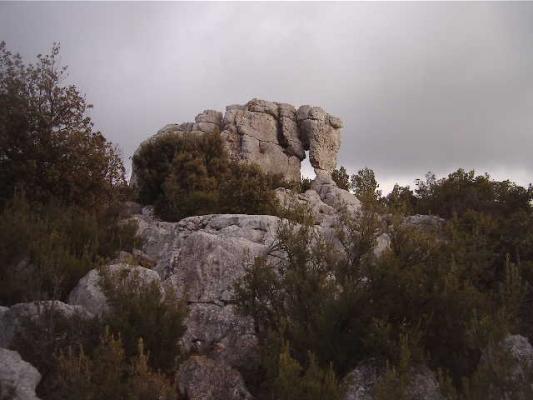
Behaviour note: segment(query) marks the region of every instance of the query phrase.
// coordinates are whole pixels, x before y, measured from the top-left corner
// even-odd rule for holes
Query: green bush
[[[75,85],[64,85],[68,69],[58,64],[59,44],[53,44],[50,54],[38,56],[36,64],[25,64],[20,56],[7,50],[5,43],[0,42],[0,206],[10,199],[16,189],[24,189],[30,200],[47,203],[54,198],[64,204],[94,208],[108,203],[117,197],[117,189],[125,185],[124,168],[117,149],[99,132],[95,131],[87,112],[91,107]]]
[[[25,360],[38,368],[43,377],[37,389],[38,395],[45,400],[56,399],[97,399],[101,398],[126,399],[159,399],[158,395],[164,396],[174,392],[170,383],[181,359],[181,353],[178,342],[184,331],[185,305],[181,303],[167,289],[165,299],[156,285],[145,285],[136,275],[104,274],[103,285],[111,310],[101,318],[88,318],[81,315],[66,317],[52,306],[43,308],[38,318],[23,319],[13,346]]]
[[[165,220],[176,221],[188,216],[218,213],[276,214],[277,204],[273,189],[282,184],[279,177],[264,175],[256,165],[235,162],[230,160],[225,151],[222,139],[219,134],[187,135],[164,134],[149,141],[143,145],[133,159],[140,201],[146,204],[155,204],[155,212]]]
[[[101,322],[95,318],[87,318],[81,315],[75,314],[71,317],[67,317],[55,308],[53,304],[49,305],[42,304],[38,318],[29,318],[23,319],[12,344],[12,348],[18,352],[24,360],[32,364],[42,374],[42,379],[37,389],[37,394],[41,397],[46,399],[58,388],[58,357],[59,353],[69,348],[77,348],[81,346],[87,349],[94,348],[98,343],[99,336],[102,332]]]
[[[428,232],[403,224],[399,218],[390,227],[391,249],[377,258],[373,253],[373,246],[379,232],[379,219],[372,208],[364,208],[356,217],[344,216],[342,225],[338,227],[339,246],[319,234],[311,226],[290,224],[280,227],[275,254],[283,253],[285,257],[257,259],[236,287],[237,299],[241,312],[254,318],[257,334],[264,343],[274,342],[291,344],[290,356],[301,366],[309,363],[308,353],[315,355],[317,364],[323,368],[332,363],[334,372],[341,377],[362,361],[373,358],[391,366],[381,388],[381,398],[386,398],[391,389],[401,389],[400,381],[407,379],[404,353],[408,351],[411,364],[425,363],[435,371],[440,370],[451,377],[452,385],[462,391],[462,382],[475,372],[482,352],[490,343],[520,329],[521,308],[526,294],[521,268],[508,260],[499,267],[502,273],[494,274],[492,284],[488,284],[485,275],[492,269],[491,258],[482,258],[484,243],[477,243],[475,234],[479,229],[469,233],[459,229],[452,221],[443,232]],[[272,362],[263,361],[264,370],[271,370]],[[410,337],[410,342],[402,345],[402,337]]]
[[[103,322],[115,334],[120,334],[126,356],[129,358],[137,354],[137,346],[139,338],[143,340],[144,346],[151,356],[149,362],[152,369],[171,374],[176,370],[180,355],[180,350],[178,342],[185,330],[183,322],[186,315],[186,307],[168,287],[164,296],[158,284],[154,282],[147,284],[136,275],[126,270],[115,273],[106,272],[102,271],[102,286],[110,307],[110,313],[103,318]]]
[[[137,356],[129,361],[123,347],[121,337],[113,335],[106,331],[96,348],[91,353],[86,354],[82,346],[75,350],[71,348],[59,355],[58,359],[59,369],[58,388],[48,399],[68,400],[98,400],[102,399],[147,400],[174,400],[178,396],[169,378],[151,369],[148,364],[149,356],[145,353],[142,339],[138,344]]]
[[[0,212],[0,259],[2,263],[0,270],[0,304],[9,305],[19,302],[46,299],[64,299],[82,276],[97,265],[114,256],[120,250],[131,250],[136,243],[136,225],[132,223],[120,223],[118,208],[109,207],[90,211],[74,206],[64,206],[52,203],[47,204],[31,203],[22,195],[16,195]]]

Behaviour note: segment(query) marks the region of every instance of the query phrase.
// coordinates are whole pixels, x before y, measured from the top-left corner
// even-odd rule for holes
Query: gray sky
[[[339,161],[353,172],[365,166],[373,168],[383,188],[388,190],[395,181],[408,185],[429,170],[440,176],[460,167],[473,168],[500,178],[510,178],[524,185],[533,180],[533,3],[394,3],[16,3],[0,3],[0,40],[6,40],[9,49],[20,52],[28,61],[40,52],[47,52],[54,40],[62,43],[62,63],[70,66],[70,79],[78,85],[95,108],[90,112],[97,128],[122,148],[126,161],[141,141],[168,123],[189,121],[204,109],[224,110],[225,105],[245,102],[254,97],[300,105],[307,104],[318,105],[343,119],[345,127]]]

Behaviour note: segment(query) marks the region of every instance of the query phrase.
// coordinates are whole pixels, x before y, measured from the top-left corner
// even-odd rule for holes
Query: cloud
[[[441,175],[459,167],[472,168],[497,174],[503,172],[525,185],[533,174],[533,158],[529,156],[533,145],[533,24],[533,3],[54,3],[0,3],[0,37],[28,59],[50,48],[52,41],[61,41],[63,62],[70,66],[70,79],[80,87],[95,106],[92,115],[97,126],[129,156],[141,141],[166,123],[192,120],[197,113],[208,108],[223,110],[225,105],[245,102],[253,97],[292,103],[319,105],[344,120],[345,128],[339,162],[354,171],[365,166],[373,168],[385,187],[396,181],[409,183],[429,170]]]

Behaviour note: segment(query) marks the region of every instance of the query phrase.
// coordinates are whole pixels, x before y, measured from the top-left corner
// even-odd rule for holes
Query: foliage
[[[311,188],[312,179],[308,178],[302,178],[300,184],[299,191],[300,193],[304,193]]]
[[[137,226],[133,223],[119,223],[119,209],[111,207],[89,211],[75,206],[64,206],[54,203],[44,204],[30,203],[23,194],[16,194],[0,212],[0,258],[2,262],[0,269],[0,303],[6,305],[33,300],[50,299],[64,299],[82,276],[99,263],[114,256],[120,250],[131,250],[137,241],[135,237]]]
[[[360,170],[359,170],[357,174],[352,175],[350,179],[351,185],[356,197],[361,201],[363,205],[374,205],[378,202],[381,197],[381,191],[377,189],[380,187],[376,180],[375,175],[373,170],[366,167]]]
[[[65,316],[61,311],[57,309],[55,303],[41,303],[39,307],[39,318],[21,318],[21,324],[14,339],[12,346],[14,350],[18,351],[22,358],[36,367],[42,375],[42,379],[38,387],[38,395],[45,398],[56,390],[58,385],[58,370],[57,355],[62,351],[71,347],[83,346],[85,348],[92,348],[97,345],[101,327],[100,321],[94,318],[89,318],[79,314],[75,314],[69,317]]]
[[[104,274],[103,285],[111,310],[101,318],[92,318],[82,315],[66,316],[56,309],[53,304],[40,310],[39,317],[22,319],[20,329],[13,346],[25,360],[37,367],[43,377],[37,393],[44,399],[97,399],[106,394],[109,398],[158,399],[157,394],[173,393],[169,384],[180,357],[178,341],[184,331],[185,307],[167,290],[165,299],[155,284],[144,284],[137,275]]]
[[[417,200],[409,186],[402,186],[395,184],[392,191],[386,196],[383,200],[387,208],[391,213],[405,215],[411,215],[414,213],[416,206],[416,202]]]
[[[278,363],[275,378],[272,384],[273,390],[279,400],[335,400],[341,398],[340,388],[333,370],[331,366],[323,369],[318,366],[315,357],[311,354],[308,355],[308,367],[304,370],[300,363],[290,355],[290,349],[288,343],[283,346],[281,351],[278,356]]]
[[[91,108],[76,86],[64,84],[67,77],[67,67],[59,65],[58,60],[60,48],[58,44],[53,45],[50,54],[38,55],[36,64],[25,64],[20,56],[7,50],[5,43],[0,42],[0,183],[0,206],[12,197],[15,190],[23,188],[30,199],[45,203],[53,199],[66,204],[92,208],[106,204],[117,196],[117,188],[125,184],[123,165],[116,148],[99,132],[93,130],[93,125],[86,112]]]
[[[400,218],[393,219],[388,231],[391,241],[390,249],[378,257],[372,252],[380,225],[375,209],[364,208],[357,216],[344,215],[337,231],[337,245],[308,226],[289,223],[280,228],[277,245],[273,250],[276,258],[258,258],[236,287],[237,300],[242,312],[254,318],[258,335],[264,343],[274,342],[291,344],[290,359],[286,357],[287,375],[295,374],[299,365],[309,365],[309,353],[316,356],[317,364],[324,367],[332,363],[335,373],[341,377],[363,360],[374,358],[388,362],[390,367],[378,388],[381,398],[401,398],[409,365],[423,363],[450,376],[451,386],[462,392],[462,381],[475,373],[482,352],[490,343],[520,329],[526,286],[520,268],[510,260],[503,259],[495,272],[492,255],[487,250],[482,227],[490,231],[491,223],[476,215],[476,229],[464,229],[465,220],[453,220],[441,231],[428,231],[404,224]],[[271,370],[272,362],[263,360],[264,370]],[[392,389],[396,397],[389,397]],[[404,337],[411,340],[404,343]]]
[[[165,134],[152,139],[143,145],[133,159],[138,184],[139,198],[145,204],[154,204],[157,214],[167,220],[178,220],[188,216],[217,213],[276,214],[277,204],[273,189],[281,184],[279,177],[267,176],[255,165],[240,163],[230,160],[225,152],[220,134],[184,135]]]
[[[418,180],[416,189],[417,203],[417,212],[424,214],[435,214],[445,218],[450,218],[456,215],[461,216],[470,210],[505,217],[520,211],[530,211],[529,203],[533,196],[532,188],[526,189],[509,181],[492,181],[488,174],[476,176],[474,170],[468,171],[459,169],[446,177],[436,181],[435,175],[427,173],[425,181]]]
[[[484,356],[478,367],[474,373],[465,383],[464,398],[467,400],[494,400],[508,398],[508,399],[525,400],[533,397],[533,387],[530,382],[533,382],[533,363],[523,360],[520,362],[515,359],[509,350],[500,343],[491,342],[485,351]]]
[[[149,365],[156,370],[171,373],[176,369],[180,354],[178,342],[185,330],[183,322],[186,315],[186,305],[177,300],[177,296],[167,287],[165,296],[156,282],[146,283],[134,272],[124,270],[113,273],[101,270],[102,278],[102,286],[107,298],[111,311],[108,315],[104,316],[104,324],[109,327],[112,332],[121,336],[125,353],[128,358],[137,354],[137,342],[141,338],[150,355]]]
[[[341,168],[335,169],[333,170],[331,176],[333,180],[339,188],[346,190],[350,190],[351,188],[350,177],[347,172],[344,166],[339,167]]]
[[[174,400],[177,395],[169,379],[163,375],[152,370],[147,363],[148,357],[144,350],[143,341],[139,339],[137,356],[129,363],[120,336],[115,336],[106,331],[97,347],[91,353],[86,354],[82,346],[77,350],[69,349],[59,355],[59,388],[49,399],[75,399],[86,400],[109,399],[154,400]]]

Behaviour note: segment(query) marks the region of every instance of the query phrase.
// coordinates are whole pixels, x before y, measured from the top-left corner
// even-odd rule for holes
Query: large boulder
[[[375,391],[376,385],[384,375],[385,370],[374,361],[367,361],[360,364],[343,379],[342,383],[344,391],[344,395],[343,400],[375,400]],[[438,382],[434,374],[430,369],[423,365],[411,368],[409,382],[406,391],[407,400],[445,400],[440,392]]]
[[[253,99],[244,105],[227,105],[225,114],[212,110],[207,110],[196,116],[194,123],[168,124],[141,145],[165,135],[202,135],[220,132],[226,149],[232,158],[238,161],[256,163],[265,173],[281,175],[287,181],[300,181],[301,162],[306,156],[308,149],[311,163],[318,176],[329,176],[336,165],[336,158],[340,145],[342,120],[327,113],[319,107],[304,105],[297,109],[289,104],[272,102],[258,99]],[[136,166],[133,165],[131,184],[136,185]]]
[[[322,108],[305,105],[300,107],[297,112],[297,120],[301,131],[301,135],[310,151],[310,161],[318,177],[324,175],[329,176],[336,166],[336,159],[337,153],[340,147],[340,139],[341,129],[343,125],[341,120],[326,113]]]
[[[250,400],[253,398],[245,387],[242,377],[238,372],[224,364],[203,356],[192,356],[180,366],[177,376],[178,387],[181,394],[190,400]]]
[[[9,350],[4,348],[0,348],[0,399],[19,400],[39,400],[35,393],[36,388],[41,379],[41,375],[36,368],[22,359],[18,352]]]
[[[0,314],[0,347],[10,348],[13,340],[24,326],[25,321],[36,321],[49,312],[55,312],[65,317],[69,318],[76,315],[82,318],[89,318],[93,315],[83,307],[76,305],[71,305],[55,300],[51,301],[39,301],[15,304],[6,311]]]
[[[503,399],[516,399],[518,400],[525,399],[523,391],[530,393],[533,391],[533,346],[529,343],[528,339],[520,335],[509,335],[502,340],[497,346],[487,348],[483,353],[480,361],[479,370],[495,371],[499,378],[511,384],[500,394]],[[530,389],[524,390],[528,385]]]
[[[135,216],[139,227],[138,233],[144,242],[142,250],[156,261],[155,269],[166,282],[170,282],[177,292],[190,303],[203,303],[224,305],[233,300],[233,286],[237,279],[244,275],[247,264],[252,263],[256,256],[268,254],[269,246],[274,242],[280,219],[274,216],[258,215],[229,214],[197,216],[186,218],[176,223],[160,222],[147,212],[142,215]]]
[[[181,340],[181,345],[186,351],[207,357],[217,364],[207,364],[227,367],[233,374],[238,374],[237,370],[245,372],[254,370],[258,364],[257,339],[252,318],[238,314],[234,303],[234,286],[237,280],[245,274],[247,266],[251,264],[256,256],[268,254],[275,239],[280,219],[272,216],[258,215],[210,215],[190,217],[175,223],[161,222],[154,217],[150,209],[145,209],[142,214],[135,217],[138,224],[138,234],[143,240],[143,252],[156,261],[154,269],[159,273],[165,286],[173,287],[175,293],[188,304],[188,315],[185,323],[186,331]],[[195,377],[195,385],[209,387],[211,376],[198,373]]]
[[[102,285],[103,273],[107,273],[112,278],[139,279],[141,286],[147,286],[153,284],[157,284],[161,291],[164,295],[164,290],[158,273],[149,269],[139,266],[135,266],[124,263],[103,266],[102,269],[94,269],[88,272],[78,283],[68,296],[68,303],[72,305],[82,306],[94,315],[101,316],[109,310],[109,306]]]

